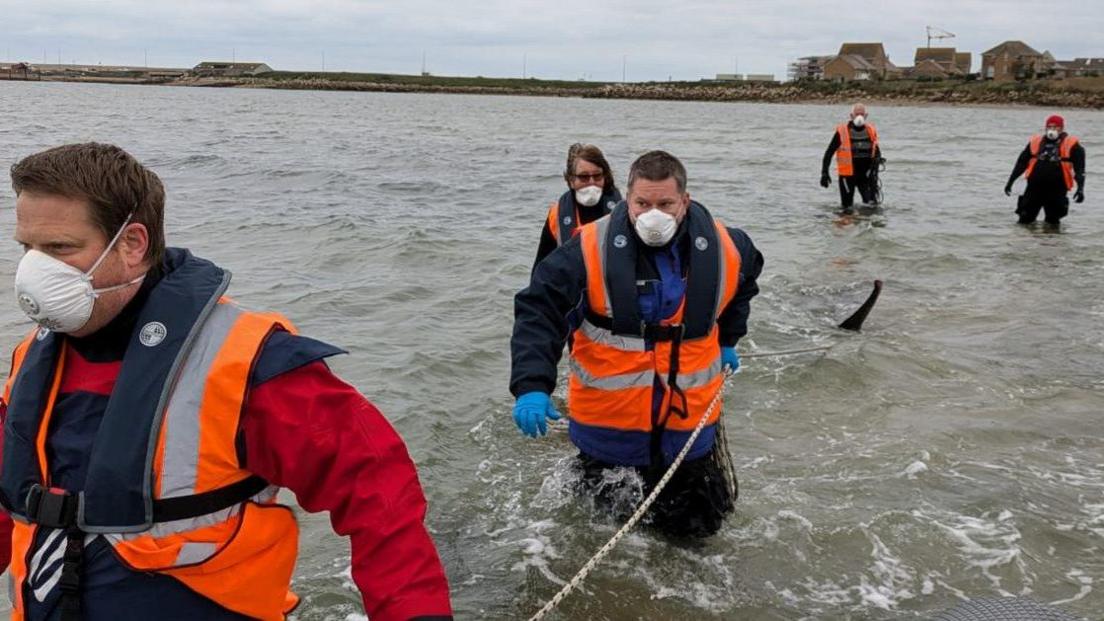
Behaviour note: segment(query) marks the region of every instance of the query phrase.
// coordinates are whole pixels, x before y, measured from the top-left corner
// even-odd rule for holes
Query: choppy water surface
[[[1074,206],[1060,235],[1018,227],[1001,189],[1016,155],[1050,111],[1035,109],[873,107],[888,162],[885,210],[850,221],[837,218],[837,192],[818,187],[820,156],[844,107],[189,89],[0,82],[0,153],[5,167],[24,155],[62,142],[96,140],[120,143],[159,173],[167,184],[169,239],[234,270],[234,295],[251,306],[281,309],[307,333],[350,349],[334,367],[378,404],[408,441],[430,500],[429,522],[449,573],[458,618],[519,618],[536,611],[618,527],[569,493],[571,448],[562,427],[542,441],[526,440],[514,428],[507,385],[513,292],[525,285],[547,204],[564,189],[559,175],[568,143],[592,140],[607,152],[622,186],[630,159],[650,148],[667,148],[687,163],[692,195],[727,222],[747,229],[768,260],[743,351],[838,343],[827,354],[747,362],[725,402],[729,436],[741,483],[738,511],[718,536],[693,549],[674,547],[645,533],[632,534],[557,614],[564,619],[921,619],[971,596],[1027,595],[1092,619],[1104,608],[1104,439],[1104,185],[1099,183],[1104,114],[1066,110],[1068,128],[1082,136],[1089,155],[1088,203]],[[349,579],[347,543],[331,534],[325,515],[302,515],[306,535],[295,585],[307,598],[298,619],[356,619],[360,601]],[[843,334],[832,327],[863,299],[873,278],[885,279],[885,292],[861,335]],[[26,325],[14,301],[2,303],[0,345],[8,352]],[[0,244],[0,281],[11,282],[20,249]],[[4,180],[3,230],[11,232],[13,197]]]

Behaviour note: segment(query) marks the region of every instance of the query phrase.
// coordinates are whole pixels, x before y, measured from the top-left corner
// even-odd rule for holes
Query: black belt
[[[639,331],[631,335],[657,342],[681,341],[685,330],[685,324],[664,325],[658,324],[651,324],[641,321],[639,325]],[[603,315],[599,315],[587,309],[585,313],[586,321],[599,328],[614,332],[612,319]]]

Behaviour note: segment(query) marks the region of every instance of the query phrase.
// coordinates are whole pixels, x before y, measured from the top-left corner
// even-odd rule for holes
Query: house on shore
[[[972,58],[970,52],[959,52],[952,47],[929,48],[917,48],[914,59],[913,76],[939,79],[964,77],[970,73]]]
[[[1076,59],[1065,61],[1056,61],[1055,77],[1078,77],[1097,77],[1104,76],[1104,58],[1074,58]]]
[[[878,79],[882,80],[895,79],[902,77],[902,70],[891,62],[885,52],[883,44],[879,42],[871,43],[843,43],[836,57],[824,63],[823,68],[823,78],[828,80],[845,81],[857,81]]]
[[[1031,78],[1047,74],[1051,66],[1041,53],[1021,41],[1015,40],[1008,40],[982,53],[982,67],[981,74],[982,78],[987,80],[1004,81],[1027,78]]]

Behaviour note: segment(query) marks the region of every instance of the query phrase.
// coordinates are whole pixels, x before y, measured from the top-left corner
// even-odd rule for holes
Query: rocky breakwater
[[[184,78],[174,83],[182,86],[234,87],[304,90],[325,90],[408,93],[412,92],[496,95],[514,95],[624,99],[739,102],[797,103],[819,102],[836,104],[857,101],[909,104],[990,105],[1029,105],[1059,108],[1104,108],[1104,90],[1082,90],[1057,82],[1004,83],[974,82],[912,82],[906,81],[838,84],[823,82],[799,83],[694,83],[690,82],[568,85],[538,81],[526,82],[488,78],[466,78],[460,83],[446,78],[439,82],[362,79],[332,79],[311,76],[286,79],[264,78]]]
[[[743,101],[789,103],[810,102],[839,103],[858,101],[991,105],[1030,105],[1075,108],[1104,108],[1104,93],[1073,89],[1047,83],[1024,85],[999,85],[980,83],[890,83],[836,85],[819,83],[807,84],[796,83],[788,84],[760,83],[725,85],[710,84],[694,85],[683,83],[655,83],[606,85],[586,92],[580,96],[600,98],[705,101]]]

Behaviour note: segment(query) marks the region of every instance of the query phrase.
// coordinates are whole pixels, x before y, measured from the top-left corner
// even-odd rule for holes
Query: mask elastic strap
[[[90,269],[85,274],[91,281],[92,275],[95,271],[105,259],[110,251],[114,246],[122,234],[134,215],[134,211],[131,211],[105,249]],[[108,291],[114,288],[108,288],[100,291]],[[133,282],[127,283],[122,286],[129,286]]]
[[[140,282],[147,276],[144,274],[130,281],[120,284],[99,289],[93,289],[93,295],[98,296],[103,293],[112,291],[128,287]]]

